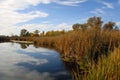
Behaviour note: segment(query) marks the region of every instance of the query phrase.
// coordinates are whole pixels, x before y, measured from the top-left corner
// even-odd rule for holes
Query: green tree
[[[21,38],[22,37],[25,37],[27,33],[27,30],[26,29],[22,29],[20,33]]]
[[[104,24],[103,29],[106,30],[110,31],[114,29],[115,23],[116,22],[109,21],[108,23]]]
[[[81,24],[77,23],[72,26],[73,30],[79,30],[80,29],[80,25]]]
[[[35,37],[39,36],[39,30],[35,30],[34,32],[34,36],[37,36]]]
[[[31,36],[29,32],[27,30],[26,35],[27,36]]]
[[[100,29],[102,25],[103,21],[102,22],[101,17],[92,17],[87,20],[87,25],[92,28],[99,28]]]

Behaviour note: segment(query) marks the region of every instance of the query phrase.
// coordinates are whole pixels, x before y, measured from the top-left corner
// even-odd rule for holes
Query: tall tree
[[[77,23],[72,26],[73,30],[79,30],[80,29],[80,25],[81,24]]]
[[[27,30],[26,35],[27,36],[31,36],[29,32]]]
[[[34,32],[34,36],[39,36],[39,30],[35,30]]]
[[[26,29],[22,29],[20,33],[21,38],[22,37],[25,37],[27,33],[27,30]]]
[[[101,17],[92,17],[88,19],[87,23],[89,27],[94,28],[101,28],[103,21],[102,22]]]
[[[103,29],[106,30],[110,31],[114,29],[115,23],[116,22],[109,21],[108,23],[104,24]]]

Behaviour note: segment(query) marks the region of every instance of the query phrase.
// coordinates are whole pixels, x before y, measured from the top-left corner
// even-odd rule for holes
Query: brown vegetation
[[[63,59],[70,61],[72,61],[70,60],[77,62],[75,61],[80,61],[85,59],[96,60],[97,60],[99,55],[103,54],[107,55],[108,51],[113,51],[115,47],[118,47],[120,43],[120,33],[118,29],[114,28],[115,23],[114,22],[110,22],[106,24],[103,27],[105,28],[102,28],[102,23],[101,18],[97,17],[92,17],[94,18],[90,18],[87,23],[83,24],[75,24],[75,28],[73,24],[73,27],[74,31],[70,31],[65,33],[65,34],[59,36],[47,37],[43,37],[35,39],[34,42],[36,45],[41,46],[53,47],[62,53],[63,55],[62,54]],[[83,28],[83,26],[80,25],[84,25],[85,28]],[[87,29],[86,27],[87,24]],[[77,26],[79,27],[76,27]]]
[[[110,22],[103,24],[103,22],[100,17],[92,17],[88,19],[87,23],[81,24],[78,23],[73,25],[73,30],[71,31],[65,32],[64,30],[62,31],[54,31],[42,32],[39,36],[38,33],[40,32],[37,30],[36,29],[33,33],[38,35],[38,36],[39,37],[33,36],[29,36],[25,34],[30,33],[27,30],[23,29],[22,28],[20,36],[24,36],[22,37],[12,37],[11,39],[27,41],[34,41],[35,45],[38,46],[51,47],[57,50],[62,54],[62,58],[67,61],[71,61],[78,62],[82,60],[82,61],[88,59],[92,61],[92,60],[97,61],[98,57],[99,56],[103,54],[107,55],[108,51],[113,51],[115,47],[118,47],[120,43],[120,33],[119,29],[115,26],[115,23],[110,21]]]
[[[63,35],[54,37],[47,37],[35,39],[34,41],[36,45],[43,46],[53,47],[62,53],[63,53],[63,57],[67,59],[81,60],[82,59],[86,57],[88,58],[88,57],[93,59],[94,58],[96,59],[99,55],[104,54],[105,54],[109,51],[112,51],[116,46],[117,48],[120,42],[120,32],[118,31],[110,31],[112,32],[106,31],[95,31],[95,29],[89,29],[91,30],[81,31],[83,30],[69,32]]]

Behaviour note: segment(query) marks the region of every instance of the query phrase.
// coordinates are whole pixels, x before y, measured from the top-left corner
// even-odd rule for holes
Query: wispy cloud
[[[71,29],[71,25],[67,25],[69,24],[62,22],[64,23],[57,24],[59,25],[49,24],[51,23],[45,24],[47,23],[43,24],[27,24],[20,26],[21,27],[17,30],[24,28],[30,31],[37,30],[35,29],[42,31],[56,30],[64,30],[62,29],[66,30],[70,30]]]
[[[112,3],[110,3],[102,1],[101,3],[108,8],[113,9],[114,9],[114,7]]]
[[[0,0],[0,28],[1,32],[0,30],[0,35],[3,34],[11,34],[11,32],[12,32],[16,29],[20,29],[15,25],[18,24],[23,23],[24,21],[24,23],[32,20],[36,18],[44,18],[49,16],[49,13],[44,12],[39,10],[40,11],[36,10],[32,10],[26,13],[21,13],[17,11],[24,10],[31,8],[31,6],[36,6],[42,4],[48,4],[53,3],[69,6],[74,6],[80,3],[86,2],[88,0]],[[62,24],[62,26],[65,25],[67,24]]]
[[[14,28],[13,26],[14,26],[19,23],[26,22],[36,18],[43,18],[48,16],[49,14],[45,12],[39,11],[35,10],[37,11],[33,11],[33,10],[27,13],[21,13],[17,11],[21,10],[25,10],[25,9],[30,7],[31,6],[35,6],[39,4],[40,3],[48,4],[50,2],[47,0],[2,0],[2,1],[0,0],[0,29],[1,31],[6,31],[8,29],[10,30]],[[9,31],[8,32],[4,32],[4,33],[8,33]],[[2,32],[0,34],[4,34]]]
[[[81,13],[80,11],[86,11],[88,8],[88,6],[86,6],[83,8],[81,8],[77,7],[76,6],[86,2],[90,0],[1,0],[0,1],[0,35],[3,34],[19,33],[17,32],[22,28],[33,29],[33,30],[38,29],[44,28],[42,29],[47,30],[52,30],[50,29],[56,30],[65,29],[69,29],[69,27],[63,27],[66,26],[70,26],[66,23],[64,23],[66,21],[63,21],[63,24],[61,21],[62,20],[64,20],[64,17],[60,20],[58,20],[60,24],[56,24],[58,25],[51,24],[52,21],[51,17],[53,18],[57,18],[57,17],[62,15],[63,17],[64,15],[61,14],[62,12],[62,8],[66,7],[67,6],[72,6],[70,7],[71,9],[71,13],[73,13],[74,14],[69,14],[70,11],[69,10],[68,15],[66,15],[64,16],[69,17],[72,18],[72,16],[70,15],[76,16],[80,14]],[[102,4],[104,8],[100,7],[102,8],[99,7],[96,9],[97,6],[95,5],[91,5],[91,8],[94,9],[90,11],[90,13],[94,14],[95,15],[101,15],[99,16],[106,14],[107,9],[114,9],[114,6],[111,0],[111,4],[110,1],[106,2],[105,0],[101,0],[99,1],[95,1],[100,3],[100,5]],[[44,7],[37,7],[42,5],[40,4],[51,4],[49,3],[54,3],[59,6],[55,9],[57,12],[57,8],[62,6],[63,5],[61,9],[61,12],[60,11],[58,15],[58,12],[54,13],[55,15],[54,17],[53,12],[55,10],[49,11],[51,10],[46,10],[46,12],[44,12]],[[35,20],[40,20],[41,22],[41,24],[36,24],[37,22],[35,24]],[[87,12],[85,12],[86,14],[81,15],[85,17],[87,13],[89,14],[89,12]],[[23,25],[27,23],[34,23],[32,24]],[[77,8],[73,10],[75,11],[72,11],[73,8],[72,7],[75,7]],[[56,6],[49,5],[49,6],[56,7]],[[18,11],[21,11],[22,9],[23,13],[22,13]],[[21,24],[21,26],[16,25],[18,24]],[[120,4],[120,0],[116,0],[119,2]],[[27,27],[22,27],[24,26],[29,26]],[[46,27],[43,28],[43,27],[43,26],[47,26]],[[45,20],[45,22],[43,21],[41,20]],[[88,5],[90,4],[88,3],[87,3]],[[67,12],[65,12],[66,14],[67,14]],[[59,23],[57,21],[55,22]],[[65,8],[63,11],[64,12]],[[78,11],[75,10],[77,10],[78,8]],[[44,18],[46,19],[41,19]],[[49,21],[50,19],[51,21]],[[94,0],[91,0],[92,1]],[[31,22],[32,21],[34,22]],[[33,25],[34,24],[36,25]]]
[[[95,9],[94,11],[90,11],[90,13],[92,13],[96,15],[100,15],[105,14],[105,13],[106,12],[101,9]]]
[[[63,0],[65,1],[61,0],[56,0],[55,2],[59,4],[70,6],[77,6],[77,4],[86,2],[88,0]]]
[[[38,17],[42,18],[43,17],[47,17],[48,15],[49,14],[44,12],[38,11],[34,11],[27,13],[23,13],[25,14],[17,12],[18,10],[22,10],[23,8],[23,10],[27,8],[31,5],[36,5],[41,2],[37,1],[39,0],[33,1],[35,0],[31,0],[34,2],[32,3],[31,1],[27,0],[16,0],[18,1],[10,0],[4,0],[6,1],[2,1],[0,4],[0,11],[1,9],[0,14],[0,20],[1,24],[5,25],[3,24],[9,24],[14,25],[21,22],[25,22],[35,18]],[[41,3],[45,3],[47,2],[43,2]]]

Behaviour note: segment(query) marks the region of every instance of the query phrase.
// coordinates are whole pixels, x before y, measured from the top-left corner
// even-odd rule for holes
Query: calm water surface
[[[63,62],[61,61],[59,53],[53,50],[48,49],[39,47],[40,48],[36,48],[32,45],[28,45],[30,46],[24,44],[10,43],[0,43],[0,80],[71,80],[71,76],[70,72],[67,71],[65,66]]]

